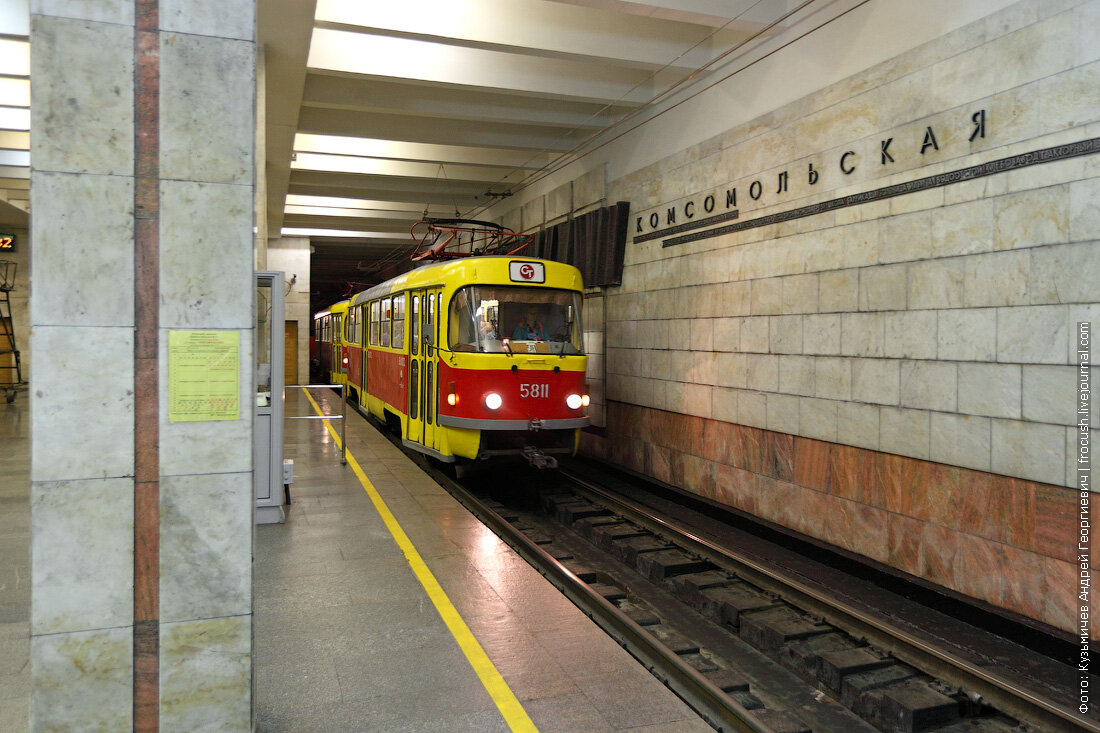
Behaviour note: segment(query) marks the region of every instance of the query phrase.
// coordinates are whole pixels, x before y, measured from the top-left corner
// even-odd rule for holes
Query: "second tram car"
[[[350,399],[356,399],[372,415],[399,430],[404,445],[448,462],[482,459],[504,454],[521,454],[538,466],[554,466],[554,454],[572,454],[576,451],[580,429],[587,425],[586,359],[583,348],[581,313],[583,288],[579,269],[562,263],[521,257],[481,256],[429,264],[354,295],[346,307],[347,379]]]
[[[314,336],[316,340],[320,377],[330,384],[347,384],[346,375],[348,360],[347,346],[344,322],[348,311],[350,300],[345,300],[334,304],[329,308],[314,315]]]

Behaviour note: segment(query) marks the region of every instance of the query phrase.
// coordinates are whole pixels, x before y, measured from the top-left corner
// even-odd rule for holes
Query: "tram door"
[[[440,310],[442,306],[441,292],[437,290],[423,290],[412,293],[413,307],[417,313],[410,317],[417,323],[415,345],[410,347],[410,359],[408,439],[435,450],[439,450],[438,437],[436,429],[438,402],[437,368],[440,321]]]

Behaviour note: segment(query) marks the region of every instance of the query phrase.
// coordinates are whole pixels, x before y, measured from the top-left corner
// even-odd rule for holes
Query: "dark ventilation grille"
[[[617,285],[621,284],[629,215],[629,202],[619,202],[614,205],[603,208],[541,231],[537,235],[531,247],[525,252],[537,257],[574,265],[580,270],[586,287]]]

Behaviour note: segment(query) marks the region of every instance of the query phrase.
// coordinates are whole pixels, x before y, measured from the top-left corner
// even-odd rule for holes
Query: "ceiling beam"
[[[305,89],[302,102],[304,106],[465,120],[488,120],[570,128],[600,129],[632,110],[636,105],[596,103],[522,96],[485,90],[410,83],[389,79],[335,76],[313,73],[307,75]]]
[[[301,110],[298,127],[301,132],[434,144],[474,147],[480,146],[540,151],[563,152],[571,148],[582,138],[556,127],[467,121],[452,121],[444,123],[430,118],[412,118],[401,115],[370,113],[345,110],[328,110],[306,107]]]

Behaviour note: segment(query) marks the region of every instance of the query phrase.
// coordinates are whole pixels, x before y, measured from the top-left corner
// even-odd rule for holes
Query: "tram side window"
[[[420,331],[420,297],[414,294],[411,299],[411,319],[410,323],[411,331],[411,352],[414,356],[419,353]]]
[[[390,327],[392,315],[392,302],[390,298],[384,298],[381,302],[381,347],[390,347],[390,339],[391,329]]]
[[[405,325],[404,321],[405,311],[405,295],[401,294],[393,297],[392,340],[392,346],[395,348],[404,348],[404,333]]]
[[[369,344],[376,346],[379,344],[379,338],[380,306],[379,301],[373,301],[370,305]]]
[[[352,344],[361,344],[361,338],[360,313],[360,307],[354,307],[349,310],[348,317],[348,341]]]

